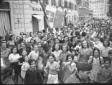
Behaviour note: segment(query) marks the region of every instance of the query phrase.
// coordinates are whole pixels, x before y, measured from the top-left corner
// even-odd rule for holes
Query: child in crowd
[[[27,84],[39,84],[43,82],[42,77],[39,71],[37,70],[36,65],[36,61],[32,59],[29,60],[30,67],[26,72],[25,79],[24,83]]]

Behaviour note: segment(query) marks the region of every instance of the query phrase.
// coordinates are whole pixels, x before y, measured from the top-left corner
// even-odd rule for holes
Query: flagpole
[[[49,27],[48,23],[46,19],[48,19],[47,14],[46,16],[45,7],[44,9],[43,5],[40,0],[39,1],[39,2],[42,8],[44,15],[44,25],[46,32],[47,30],[47,28],[48,26]],[[47,27],[45,27],[46,24],[47,26]]]

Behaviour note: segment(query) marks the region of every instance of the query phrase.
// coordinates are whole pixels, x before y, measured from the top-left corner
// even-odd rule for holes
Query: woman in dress
[[[14,75],[15,73],[14,78],[15,83],[18,83],[18,78],[20,71],[18,71],[19,69],[19,65],[18,64],[19,60],[21,57],[18,53],[17,47],[13,47],[12,50],[12,52],[9,56],[9,60],[11,64],[12,70],[13,68],[13,71]]]
[[[78,72],[79,72],[79,76],[81,80],[81,82],[83,82],[84,83],[89,81],[89,76],[88,76],[90,71],[92,68],[91,64],[88,63],[89,60],[91,55],[92,55],[92,48],[90,48],[88,42],[87,41],[83,41],[82,43],[82,47],[83,48],[79,49],[80,57],[79,55],[79,60],[77,64]]]
[[[80,82],[76,75],[77,71],[77,69],[76,65],[73,61],[73,55],[71,54],[70,53],[67,57],[67,61],[62,63],[65,65],[64,66],[63,71],[64,71],[63,82],[66,83],[79,83]]]
[[[92,82],[96,82],[97,80],[97,73],[99,72],[99,68],[100,69],[103,62],[103,57],[100,56],[100,50],[98,48],[94,48],[93,51],[93,56],[91,56],[91,60],[90,58],[89,63],[93,64],[92,65],[92,69],[90,74],[90,78]]]
[[[55,60],[55,56],[52,54],[50,54],[49,57],[49,59],[44,70],[45,70],[45,71],[48,75],[47,83],[50,84],[55,84],[59,83],[58,77],[59,65]]]

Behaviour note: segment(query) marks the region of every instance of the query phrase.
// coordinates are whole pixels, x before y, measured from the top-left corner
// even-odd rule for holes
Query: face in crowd
[[[17,48],[15,46],[13,49],[12,47],[12,51],[15,55],[17,52]]]
[[[53,62],[55,59],[53,55],[50,55],[49,58],[49,62],[53,63]]]
[[[88,46],[87,41],[83,41],[82,43],[82,47],[85,48],[87,48],[87,44]]]

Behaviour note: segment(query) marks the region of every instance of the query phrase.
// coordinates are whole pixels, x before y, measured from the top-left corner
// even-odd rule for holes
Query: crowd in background
[[[111,24],[109,21],[103,20],[89,20],[91,21],[80,23],[79,25],[75,26],[69,25],[62,28],[58,28],[45,30],[39,32],[31,33],[33,32],[27,33],[22,32],[19,36],[17,36],[13,34],[7,34],[9,35],[4,38],[6,39],[2,39],[1,48],[1,79],[3,84],[19,84],[18,79],[21,79],[23,85],[24,84],[32,84],[45,83],[49,84],[50,83],[54,84],[59,83],[112,83],[112,29]]]

